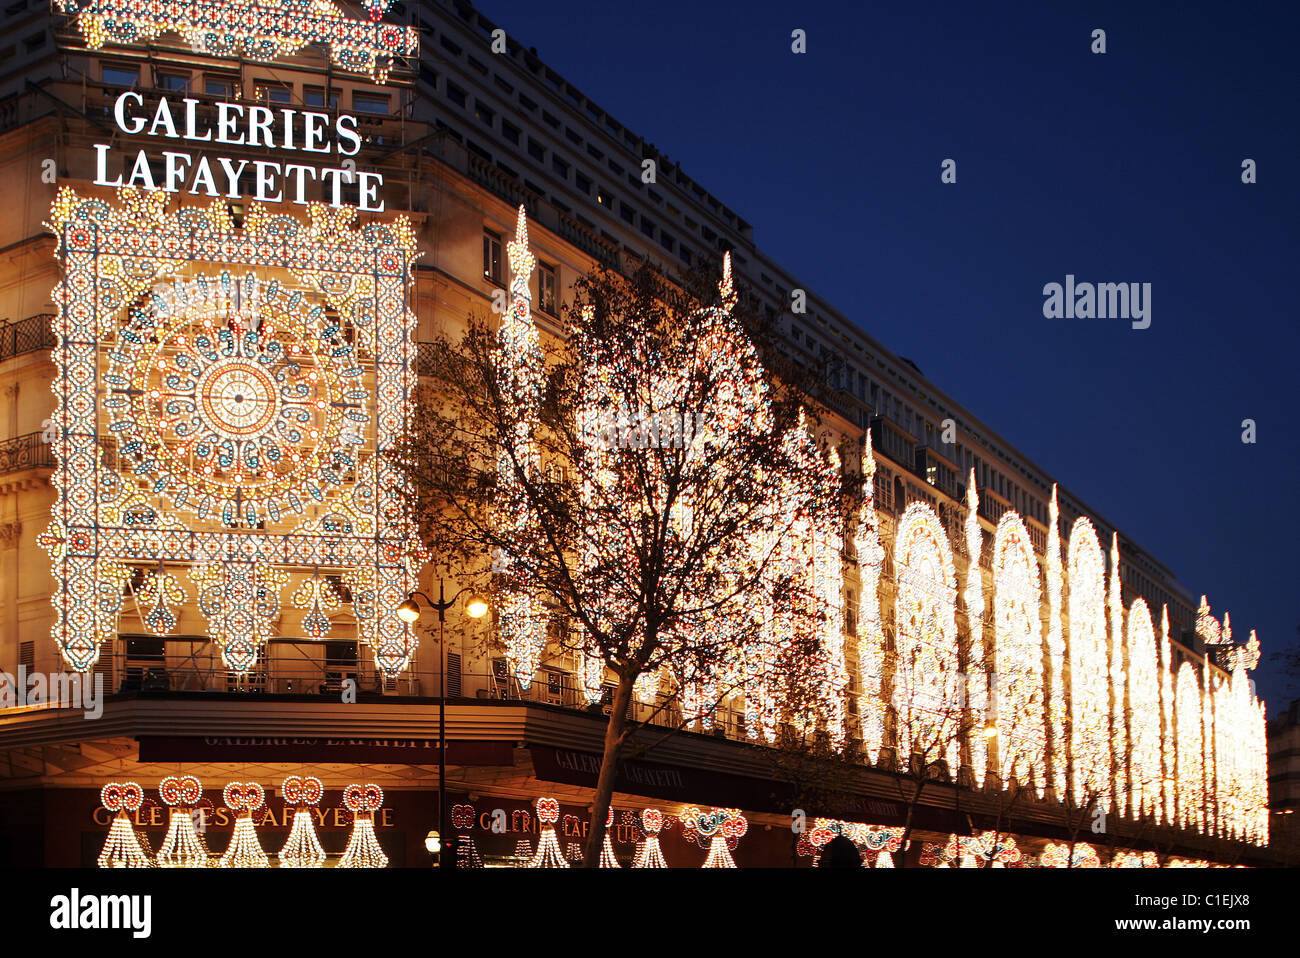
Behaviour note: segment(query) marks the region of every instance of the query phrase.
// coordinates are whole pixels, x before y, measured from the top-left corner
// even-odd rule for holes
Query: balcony
[[[0,322],[0,362],[18,356],[43,350],[53,350],[58,342],[51,329],[51,322],[54,318],[54,314],[39,314],[14,322]]]
[[[49,443],[44,441],[40,432],[34,432],[7,440],[0,441],[0,476],[30,469],[54,468],[56,464],[52,449]]]

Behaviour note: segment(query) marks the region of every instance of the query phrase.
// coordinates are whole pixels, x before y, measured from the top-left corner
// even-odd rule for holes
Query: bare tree
[[[405,451],[412,507],[428,550],[469,576],[491,575],[497,636],[521,684],[527,685],[542,657],[563,647],[581,656],[586,687],[598,689],[611,673],[613,686],[585,856],[588,867],[597,863],[619,762],[637,725],[627,718],[636,693],[659,696],[659,710],[681,710],[687,724],[740,684],[765,689],[767,709],[804,728],[817,725],[815,709],[787,710],[820,683],[829,612],[807,551],[791,546],[815,541],[818,529],[838,529],[841,488],[797,396],[775,384],[735,316],[729,262],[709,307],[700,288],[682,288],[644,267],[627,279],[602,270],[578,282],[563,338],[543,346],[531,318],[526,275],[532,270],[522,225],[509,250],[514,274],[511,303],[496,329],[471,316],[462,339],[433,344],[436,381],[421,394]],[[548,607],[568,623],[546,646]]]

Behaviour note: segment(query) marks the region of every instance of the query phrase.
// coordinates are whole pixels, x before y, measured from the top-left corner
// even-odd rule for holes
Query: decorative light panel
[[[91,50],[110,42],[120,44],[148,42],[166,33],[181,36],[195,51],[221,57],[267,62],[285,57],[313,44],[329,48],[331,61],[347,71],[370,74],[384,83],[395,59],[413,54],[418,46],[418,33],[414,28],[376,22],[391,4],[382,0],[367,0],[372,22],[350,18],[331,0],[191,0],[169,4],[156,0],[54,0],[61,11],[76,16],[77,25]]]
[[[160,782],[158,791],[163,803],[169,807],[169,823],[168,830],[156,857],[158,867],[207,867],[210,863],[210,857],[205,844],[195,828],[194,809],[202,799],[202,786],[200,781],[192,776],[168,776]]]
[[[284,590],[290,585],[309,637],[325,637],[339,596],[318,579],[322,567],[340,576],[352,593],[358,639],[372,648],[378,667],[390,677],[404,670],[417,643],[394,610],[413,586],[420,558],[402,494],[402,476],[391,454],[406,427],[414,378],[414,318],[405,301],[417,242],[406,219],[354,228],[355,211],[311,205],[306,222],[253,205],[238,230],[222,204],[168,211],[166,194],[123,188],[115,205],[61,189],[50,215],[65,279],[54,291],[61,348],[55,351],[56,498],[44,544],[52,556],[56,581],[54,637],[68,666],[82,672],[94,666],[101,642],[117,633],[123,584],[137,567],[149,570],[136,601],[147,626],[160,635],[171,631],[187,589],[177,567],[187,567],[195,598],[229,669],[252,671],[267,640],[277,634]]]
[[[379,786],[370,783],[354,784],[345,787],[343,798],[345,807],[352,813],[353,827],[345,850],[338,864],[339,868],[385,868],[389,861],[378,841],[374,825],[374,815],[383,805],[383,791]]]
[[[1069,660],[1071,732],[1070,765],[1071,788],[1076,804],[1084,804],[1094,797],[1098,808],[1107,809],[1110,795],[1109,705],[1110,691],[1105,610],[1104,557],[1092,523],[1086,517],[1078,517],[1072,526],[1068,548],[1069,622],[1067,655]]]
[[[114,813],[108,836],[97,861],[100,868],[134,868],[149,867],[153,865],[141,844],[132,824],[130,813],[137,812],[143,803],[144,795],[141,785],[134,782],[110,782],[101,789],[101,803],[106,810]]]
[[[1040,595],[1038,565],[1022,519],[1013,511],[1006,511],[999,520],[994,541],[995,682],[992,690],[999,731],[997,742],[1001,780],[1006,782],[1015,777],[1022,787],[1033,783],[1040,798],[1043,794],[1045,782],[1043,763],[1047,750],[1045,721],[1043,645],[1039,607]]]
[[[1130,793],[1134,814],[1157,815],[1160,809],[1163,783],[1160,729],[1160,682],[1157,670],[1156,642],[1149,610],[1144,600],[1136,598],[1130,607],[1127,626],[1127,685],[1129,725],[1127,759]]]

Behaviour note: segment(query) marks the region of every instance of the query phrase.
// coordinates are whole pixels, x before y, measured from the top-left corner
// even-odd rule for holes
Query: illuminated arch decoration
[[[858,559],[860,592],[857,653],[859,676],[858,712],[863,747],[871,764],[875,765],[884,742],[886,714],[883,692],[885,668],[885,640],[880,613],[879,588],[885,554],[881,541],[874,497],[875,462],[871,442],[871,432],[867,429],[863,459],[863,501],[855,533],[854,548]]]
[[[1066,794],[1069,745],[1067,731],[1068,697],[1065,686],[1065,641],[1062,623],[1064,574],[1059,527],[1059,510],[1057,488],[1054,483],[1049,508],[1049,524],[1044,574],[1048,603],[1048,619],[1046,635],[1047,669],[1047,681],[1045,691],[1050,748],[1049,755],[1049,782],[1059,799]]]
[[[681,812],[680,819],[687,834],[703,847],[707,842],[708,854],[701,868],[737,868],[736,864],[731,854],[741,837],[746,834],[748,827],[747,821],[739,810],[715,808],[706,813],[695,807],[690,807]]]
[[[1083,804],[1095,794],[1098,808],[1106,809],[1110,795],[1109,686],[1104,575],[1105,569],[1104,557],[1093,526],[1086,517],[1078,517],[1072,526],[1068,549],[1068,636],[1067,651],[1070,673],[1070,774],[1072,794],[1076,804]]]
[[[1178,669],[1175,698],[1176,710],[1178,825],[1200,829],[1203,824],[1204,802],[1205,797],[1204,762],[1202,747],[1202,711],[1201,692],[1195,669],[1190,662],[1184,662]]]
[[[76,16],[77,25],[91,50],[106,44],[146,43],[166,33],[181,36],[195,51],[225,58],[239,58],[267,62],[292,54],[312,44],[328,47],[331,61],[347,71],[370,74],[383,83],[395,59],[412,55],[419,45],[416,28],[376,22],[390,3],[370,1],[371,22],[349,17],[331,0],[188,0],[178,3],[161,3],[150,0],[55,0],[60,11]]]
[[[1161,807],[1162,787],[1160,723],[1160,680],[1157,670],[1155,635],[1148,607],[1143,599],[1137,597],[1130,606],[1127,628],[1127,723],[1129,731],[1128,764],[1129,787],[1134,815],[1142,814],[1157,816]]]
[[[897,586],[895,605],[897,635],[893,703],[897,723],[898,761],[905,766],[914,752],[945,759],[954,774],[958,768],[962,718],[958,640],[955,618],[956,583],[953,556],[947,535],[932,508],[924,502],[911,503],[899,522],[894,549]]]
[[[406,302],[417,241],[406,219],[354,228],[355,211],[311,205],[306,223],[253,204],[238,229],[222,203],[167,211],[168,195],[123,188],[115,204],[60,190],[49,217],[64,277],[53,293],[57,316],[54,506],[50,527],[41,540],[53,560],[56,644],[71,669],[86,672],[98,659],[100,642],[117,634],[123,584],[135,567],[173,576],[187,566],[211,632],[229,668],[249,672],[277,627],[282,589],[291,576],[322,568],[340,574],[352,589],[357,634],[386,676],[405,669],[417,641],[394,611],[413,587],[420,558],[402,492],[404,479],[392,455],[405,429],[414,381],[414,317]],[[175,624],[160,611],[152,621],[159,627]]]
[[[979,502],[974,468],[968,478],[964,533],[968,562],[964,600],[968,621],[969,633],[967,651],[967,694],[968,720],[973,733],[968,738],[973,775],[977,786],[982,786],[987,772],[989,741],[983,733],[988,709],[987,664],[984,633],[985,617],[985,604],[981,558],[983,547],[983,534],[978,515]]]
[[[994,597],[996,682],[991,692],[998,724],[999,773],[1003,783],[1015,777],[1023,787],[1033,783],[1040,798],[1044,792],[1047,743],[1045,720],[1043,650],[1039,609],[1040,591],[1037,562],[1022,519],[1010,510],[1002,515],[994,537]]]

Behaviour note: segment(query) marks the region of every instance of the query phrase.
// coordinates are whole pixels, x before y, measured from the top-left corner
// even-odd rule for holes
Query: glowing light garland
[[[252,813],[264,806],[265,792],[261,785],[254,782],[230,782],[223,789],[223,800],[227,808],[235,812],[234,830],[229,845],[217,865],[226,868],[269,868],[269,859],[257,838]]]
[[[894,680],[894,706],[897,719],[898,760],[905,768],[912,753],[928,754],[931,761],[943,757],[954,772],[958,767],[962,717],[959,655],[954,607],[956,591],[953,557],[946,533],[930,505],[922,502],[911,503],[900,520],[895,541],[897,653]]]
[[[278,857],[282,867],[318,868],[323,866],[327,856],[317,836],[312,808],[320,803],[323,793],[323,786],[319,778],[292,776],[283,781],[282,794],[286,803],[294,808],[291,831]]]
[[[383,807],[383,791],[379,786],[369,783],[363,785],[354,783],[347,786],[343,796],[345,807],[353,814],[353,827],[345,850],[338,864],[339,868],[385,868],[389,860],[379,844],[374,827],[374,813]]]
[[[210,863],[210,855],[202,838],[196,831],[194,819],[194,809],[202,799],[202,786],[199,780],[192,776],[168,776],[160,782],[158,791],[161,799],[169,808],[169,821],[168,830],[156,856],[157,866],[182,868],[207,867]]]
[[[513,435],[504,438],[498,460],[495,514],[500,532],[511,541],[527,542],[527,534],[536,525],[525,490],[525,483],[540,470],[540,454],[534,435],[538,425],[545,366],[538,329],[532,318],[530,278],[537,261],[528,248],[525,208],[519,207],[515,237],[506,244],[511,273],[510,301],[497,333],[498,386],[504,399],[506,420],[512,424]],[[530,687],[546,645],[547,617],[541,596],[532,588],[521,565],[506,549],[498,561],[497,632],[505,647],[507,663],[523,690]]]
[[[1128,781],[1134,815],[1157,816],[1160,810],[1162,786],[1160,724],[1156,719],[1160,714],[1160,682],[1157,671],[1155,635],[1148,608],[1144,600],[1137,597],[1130,606],[1127,629],[1127,721],[1129,746],[1127,752]]]
[[[419,44],[415,28],[375,22],[389,4],[383,0],[368,0],[372,22],[350,18],[330,0],[186,0],[182,3],[162,3],[155,0],[55,0],[60,11],[76,16],[77,25],[91,50],[100,48],[107,42],[115,44],[147,43],[164,34],[176,34],[196,51],[224,58],[240,58],[264,62],[274,61],[312,45],[327,47],[332,61],[346,71],[371,74],[378,82],[385,82],[394,59],[414,54]]]
[[[1062,619],[1063,611],[1062,601],[1064,574],[1059,527],[1059,509],[1057,487],[1053,484],[1049,508],[1049,525],[1044,574],[1048,603],[1048,620],[1046,630],[1047,658],[1047,686],[1045,691],[1050,749],[1048,781],[1059,799],[1066,794],[1069,747],[1067,724],[1069,702],[1065,682],[1065,642]]]
[[[569,864],[560,849],[555,826],[558,821],[559,809],[558,801],[553,798],[544,797],[538,799],[536,803],[537,817],[541,828],[536,852],[526,867],[537,868],[568,868]]]
[[[1076,843],[1071,857],[1069,843],[1048,842],[1039,858],[1040,867],[1064,868],[1068,867],[1079,868],[1100,868],[1101,864],[1098,854],[1092,846],[1086,843]]]
[[[661,849],[659,836],[664,823],[664,817],[660,810],[648,807],[640,812],[641,825],[646,837],[639,847],[632,866],[634,868],[668,868]]]
[[[604,835],[601,853],[599,861],[599,868],[617,868],[621,867],[615,856],[610,829],[613,825],[614,817],[612,806],[607,812],[606,830]]]
[[[1159,867],[1156,853],[1152,851],[1143,851],[1119,850],[1114,855],[1108,865],[1113,868],[1152,868]]]
[[[144,799],[143,787],[134,782],[110,782],[101,789],[101,803],[105,809],[115,813],[105,844],[97,860],[99,868],[138,868],[151,867],[153,863],[140,843],[139,837],[135,831],[129,814],[138,811]]]
[[[871,765],[876,763],[884,741],[887,715],[883,694],[886,658],[885,639],[880,613],[879,588],[885,553],[880,537],[874,492],[874,480],[876,469],[871,440],[871,432],[867,429],[863,457],[863,503],[858,519],[854,547],[859,563],[860,594],[857,650],[859,677],[859,692],[858,711],[863,747]]]
[[[395,610],[411,589],[420,556],[405,503],[402,475],[392,455],[405,426],[415,379],[410,344],[416,322],[405,301],[417,241],[407,220],[353,229],[356,211],[309,205],[307,222],[252,204],[238,230],[223,202],[168,212],[168,194],[125,188],[113,204],[61,189],[49,217],[65,279],[52,293],[57,312],[52,328],[65,346],[56,352],[53,521],[39,541],[50,552],[56,581],[54,637],[67,664],[79,672],[93,667],[103,641],[116,635],[124,585],[134,567],[158,571],[137,597],[146,626],[157,634],[175,627],[175,608],[184,594],[172,565],[188,566],[212,635],[230,669],[247,672],[256,666],[261,646],[277,629],[280,591],[290,570],[339,569],[352,591],[358,639],[371,647],[385,676],[401,673],[417,643]],[[237,268],[253,268],[257,274],[237,278]]]
[[[731,855],[731,851],[748,829],[747,821],[738,810],[715,808],[706,813],[695,807],[691,807],[684,810],[679,817],[688,834],[703,846],[708,841],[708,854],[702,868],[737,868]]]
[[[983,547],[983,534],[978,515],[979,504],[975,471],[972,467],[968,480],[966,496],[966,514],[964,532],[968,561],[964,599],[969,627],[967,679],[968,718],[972,734],[968,736],[972,770],[977,788],[984,784],[988,764],[988,739],[981,733],[988,717],[989,699],[985,667],[984,625],[985,606],[982,571],[980,563]]]
[[[1047,753],[1044,692],[1043,647],[1039,609],[1040,596],[1038,567],[1023,521],[1014,511],[1005,512],[998,523],[994,541],[994,595],[996,683],[993,692],[999,729],[998,746],[1000,778],[1004,783],[1015,777],[1023,787],[1033,784],[1040,798],[1044,793],[1045,771],[1042,765]]]
[[[306,610],[303,620],[303,628],[307,635],[313,638],[322,639],[328,635],[332,626],[330,615],[342,607],[342,601],[333,586],[316,575],[303,579],[291,597],[291,603],[295,608]]]
[[[1109,707],[1110,681],[1108,667],[1104,579],[1105,569],[1104,558],[1093,526],[1086,517],[1078,517],[1072,526],[1068,550],[1068,612],[1069,628],[1067,650],[1069,660],[1071,733],[1070,768],[1071,787],[1075,803],[1084,804],[1092,794],[1097,796],[1097,808],[1108,809],[1110,790]]]
[[[1200,828],[1203,824],[1204,800],[1204,759],[1202,751],[1202,712],[1201,693],[1195,669],[1189,661],[1179,666],[1175,696],[1176,710],[1178,817],[1179,825]]]
[[[1168,605],[1162,607],[1159,644],[1158,642],[1161,705],[1162,755],[1162,791],[1161,822],[1174,825],[1177,820],[1177,783],[1176,778],[1177,756],[1177,742],[1175,730],[1175,715],[1173,675],[1169,630]]]

